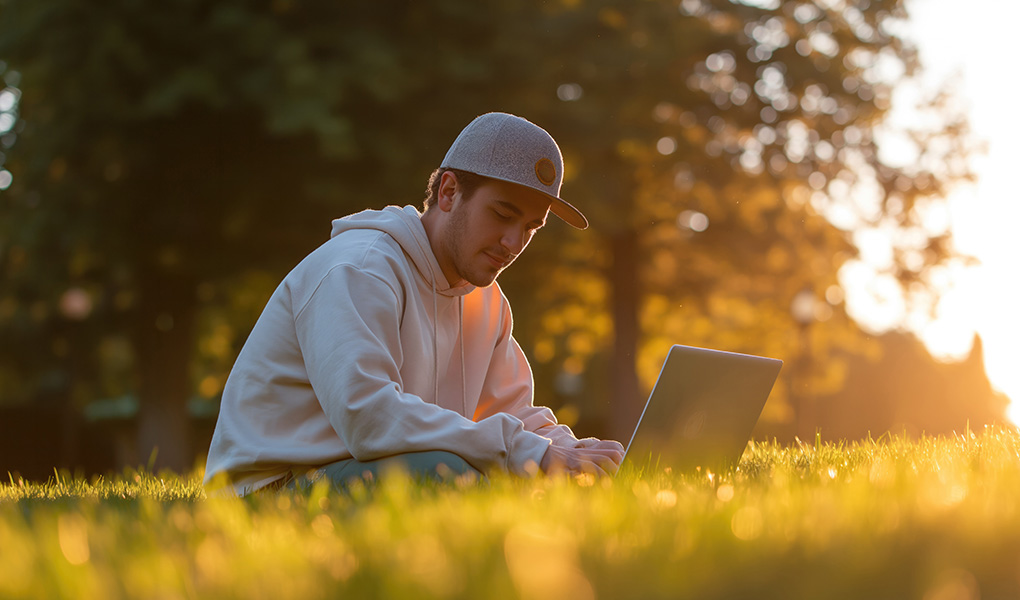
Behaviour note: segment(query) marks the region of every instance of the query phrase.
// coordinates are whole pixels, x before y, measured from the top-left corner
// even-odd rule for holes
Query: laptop
[[[678,345],[673,345],[667,357],[626,450],[622,464],[629,468],[661,470],[668,467],[674,472],[694,470],[700,468],[718,472],[738,463],[783,364],[781,360],[737,353]]]

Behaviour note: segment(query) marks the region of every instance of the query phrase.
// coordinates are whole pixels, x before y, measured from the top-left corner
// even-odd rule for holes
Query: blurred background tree
[[[138,399],[137,462],[159,447],[158,464],[183,469],[193,458],[188,412],[214,407],[230,365],[269,294],[288,269],[328,236],[329,219],[364,208],[420,202],[426,179],[462,126],[490,109],[514,112],[545,126],[560,142],[566,159],[564,194],[588,213],[593,229],[580,233],[554,221],[501,281],[513,303],[520,340],[534,361],[539,403],[550,404],[583,432],[626,438],[669,345],[677,342],[766,354],[787,360],[787,371],[766,411],[765,421],[813,431],[810,399],[842,387],[847,357],[869,351],[867,339],[844,311],[838,270],[856,255],[855,233],[873,227],[897,233],[894,271],[906,294],[925,298],[931,268],[955,259],[947,232],[924,229],[916,206],[936,201],[953,180],[967,177],[965,123],[933,101],[928,107],[939,126],[913,133],[923,151],[907,168],[888,165],[875,142],[895,84],[918,69],[914,49],[893,34],[906,9],[902,0],[557,2],[534,7],[508,2],[266,2],[175,0],[154,5],[118,0],[94,6],[68,0],[0,1],[0,58],[11,103],[0,141],[11,180],[0,194],[0,403],[54,402],[72,411],[117,396]]]

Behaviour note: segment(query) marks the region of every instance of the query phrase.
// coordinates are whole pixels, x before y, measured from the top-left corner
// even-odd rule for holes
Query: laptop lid
[[[675,471],[691,470],[699,466],[715,471],[734,465],[739,461],[783,364],[781,360],[744,354],[678,345],[673,345],[667,357],[626,450],[623,463],[634,467],[671,468]]]

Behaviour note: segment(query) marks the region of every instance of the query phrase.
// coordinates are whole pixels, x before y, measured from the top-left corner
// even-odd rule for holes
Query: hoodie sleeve
[[[312,388],[331,424],[352,456],[361,462],[408,452],[439,450],[453,452],[484,473],[499,469],[523,476],[535,471],[529,462],[539,463],[549,443],[547,439],[525,430],[520,420],[505,414],[495,414],[476,422],[403,391],[398,361],[419,360],[423,357],[402,356],[399,326],[405,299],[393,276],[393,285],[372,272],[347,264],[334,266],[324,277],[295,317],[296,332]]]
[[[501,298],[502,304],[501,311],[503,331],[495,348],[475,415],[476,420],[484,419],[501,412],[513,415],[523,423],[524,429],[538,434],[551,440],[554,445],[573,447],[579,442],[569,427],[558,423],[552,411],[546,407],[533,405],[534,387],[532,371],[523,351],[512,335],[512,316],[506,298]]]

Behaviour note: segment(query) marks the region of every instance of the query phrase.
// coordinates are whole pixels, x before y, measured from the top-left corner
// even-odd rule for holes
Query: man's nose
[[[521,228],[515,227],[509,227],[504,232],[501,241],[501,243],[508,253],[516,256],[522,252],[526,241],[526,234]]]

